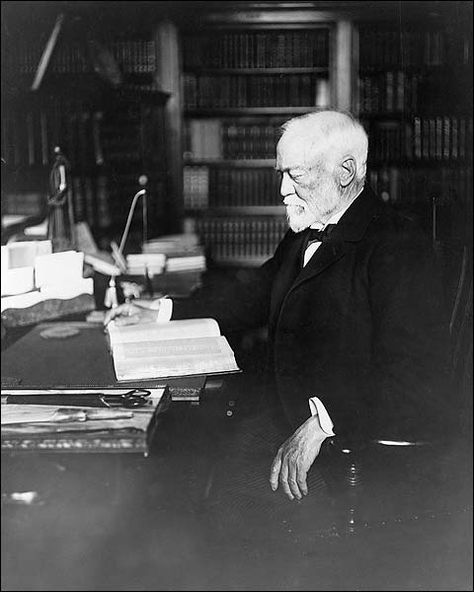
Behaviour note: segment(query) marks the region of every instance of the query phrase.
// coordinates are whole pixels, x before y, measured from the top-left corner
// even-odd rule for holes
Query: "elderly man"
[[[387,443],[413,442],[438,435],[446,415],[444,376],[447,335],[441,291],[428,242],[412,221],[389,208],[365,185],[368,138],[361,124],[345,113],[322,111],[291,119],[284,126],[277,148],[276,167],[281,176],[281,192],[290,227],[270,261],[221,293],[203,293],[188,301],[161,304],[158,314],[181,318],[201,316],[216,318],[223,331],[266,325],[269,329],[267,370],[271,380],[264,399],[264,408],[273,410],[273,424],[282,444],[269,464],[271,489],[281,487],[290,499],[300,499],[308,493],[307,475],[326,437],[334,438],[348,447],[372,438]],[[107,321],[124,310],[123,306],[108,315]]]

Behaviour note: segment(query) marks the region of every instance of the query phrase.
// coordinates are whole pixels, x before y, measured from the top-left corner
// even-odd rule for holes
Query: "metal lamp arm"
[[[137,192],[134,197],[130,208],[125,227],[120,241],[119,250],[120,254],[123,254],[125,243],[127,239],[131,223],[136,205],[138,199],[146,194],[146,190],[142,189]]]

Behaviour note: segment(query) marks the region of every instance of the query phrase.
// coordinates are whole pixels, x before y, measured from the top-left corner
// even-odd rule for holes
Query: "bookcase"
[[[270,256],[287,227],[273,163],[280,125],[294,115],[324,108],[348,109],[360,116],[370,136],[369,182],[382,198],[419,216],[436,240],[469,234],[472,217],[472,4],[454,1],[436,3],[427,11],[423,2],[264,2],[92,3],[78,11],[80,19],[67,18],[39,92],[28,91],[55,20],[38,18],[40,12],[24,7],[21,25],[2,15],[2,211],[33,210],[46,198],[54,145],[60,146],[71,163],[71,190],[77,220],[85,220],[104,243],[121,232],[140,174],[149,176],[148,226],[154,236],[182,230],[182,219],[190,219],[202,237],[211,260],[224,265],[257,265]],[[132,229],[138,237],[141,221],[138,211]]]
[[[183,189],[185,214],[192,216],[214,260],[227,264],[258,264],[272,253],[286,226],[273,168],[275,147],[281,123],[294,115],[322,108],[348,109],[360,117],[370,137],[370,159],[368,165],[368,182],[382,199],[418,218],[437,243],[470,240],[472,220],[472,10],[464,2],[438,3],[428,12],[422,3],[334,3],[320,10],[313,2],[290,11],[284,3],[263,4],[257,16],[243,11],[227,19],[221,15],[195,22],[193,29],[181,27],[183,115]]]
[[[471,234],[472,216],[472,29],[472,25],[462,19],[462,13],[452,9],[447,17],[434,23],[428,18],[411,22],[364,22],[359,24],[359,89],[354,98],[354,110],[358,112],[370,136],[370,159],[368,165],[368,180],[382,199],[418,217],[436,243],[465,242]]]
[[[166,205],[163,198],[168,194],[168,178],[165,133],[165,105],[169,95],[157,86],[156,75],[158,57],[151,29],[140,34],[121,25],[116,29],[110,29],[104,39],[93,37],[90,27],[71,18],[64,23],[39,90],[30,90],[55,19],[43,23],[40,18],[36,35],[30,31],[31,21],[24,14],[20,22],[8,21],[7,34],[2,36],[2,174],[2,213],[32,213],[45,210],[49,187],[49,173],[54,160],[54,147],[59,146],[70,164],[69,184],[68,189],[73,206],[75,222],[87,221],[100,247],[107,249],[111,238],[118,240],[123,230],[133,195],[140,189],[139,177],[144,174],[148,179],[147,225],[157,234],[166,230]],[[132,224],[129,243],[141,243],[142,221],[138,211]]]
[[[219,265],[257,266],[271,256],[287,228],[275,166],[275,150],[281,124],[292,116],[334,105],[333,71],[334,57],[333,53],[334,37],[331,23],[279,24],[234,24],[220,26],[204,25],[197,30],[181,29],[183,114],[183,191],[185,215],[191,218],[206,247],[210,260]]]

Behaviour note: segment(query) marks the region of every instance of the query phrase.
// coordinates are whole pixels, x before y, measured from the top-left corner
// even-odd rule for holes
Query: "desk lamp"
[[[146,194],[147,196],[146,186],[148,179],[145,175],[141,175],[138,180],[139,185],[143,187],[134,196],[131,203],[126,222],[119,246],[113,241],[111,243],[112,255],[119,269],[125,272],[127,267],[123,254],[126,241],[127,240],[136,205],[140,197],[142,197],[142,229],[143,241],[147,241],[147,205]],[[104,299],[104,306],[107,308],[114,308],[118,306],[118,301],[116,287],[116,275],[111,275]]]

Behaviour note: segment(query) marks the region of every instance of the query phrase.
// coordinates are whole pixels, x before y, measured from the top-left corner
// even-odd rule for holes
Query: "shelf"
[[[324,73],[326,74],[330,71],[328,66],[313,67],[271,67],[267,68],[263,67],[247,68],[194,68],[188,68],[183,74],[194,74],[199,75],[203,74],[208,75],[217,75],[240,74],[244,75],[261,74],[269,75],[272,74],[305,74]]]
[[[57,102],[61,100],[68,102],[72,94],[75,100],[93,105],[98,109],[108,109],[121,102],[162,106],[165,105],[171,95],[167,92],[158,89],[154,90],[141,88],[137,85],[124,84],[115,88],[107,85],[94,74],[70,75],[62,74],[64,78],[61,82],[61,86],[53,87],[51,76],[38,91],[33,91],[29,88],[19,89],[13,94],[2,96],[2,101],[7,107],[23,103],[27,105],[33,103],[40,106],[46,107],[51,105],[51,96]]]
[[[413,74],[430,72],[437,71],[441,74],[452,70],[452,65],[446,64],[420,64],[416,65],[396,64],[388,64],[384,66],[380,65],[372,66],[361,66],[359,69],[359,75],[366,76],[385,74],[388,72],[401,71],[407,74]],[[457,63],[456,68],[472,72],[472,63]]]
[[[230,159],[226,160],[222,159],[198,159],[194,160],[190,159],[184,159],[184,166],[210,166],[226,168],[274,168],[275,164],[275,159]]]
[[[286,212],[286,209],[284,205],[267,206],[263,205],[261,206],[233,206],[211,207],[204,209],[185,209],[186,213],[202,217],[225,216],[284,216]]]
[[[472,117],[472,112],[464,111],[460,111],[454,108],[448,112],[447,110],[440,111],[438,110],[428,110],[424,111],[420,110],[416,112],[403,112],[399,111],[395,112],[383,112],[371,113],[361,112],[358,117],[362,120],[383,121],[391,120],[396,121],[408,121],[413,119],[416,117],[424,118],[443,117],[462,117],[467,118]]]
[[[305,114],[322,108],[314,105],[310,106],[287,107],[252,107],[230,108],[207,108],[185,109],[185,115],[188,116],[198,117],[221,116],[231,115],[235,116],[244,115],[280,115]],[[328,109],[331,107],[328,106],[323,108]]]
[[[401,169],[411,168],[416,169],[451,168],[460,166],[465,167],[471,165],[466,158],[458,159],[451,159],[433,158],[435,157],[427,159],[388,159],[377,161],[370,161],[366,164],[368,168],[376,169],[385,168],[383,167],[391,168],[395,167]]]

